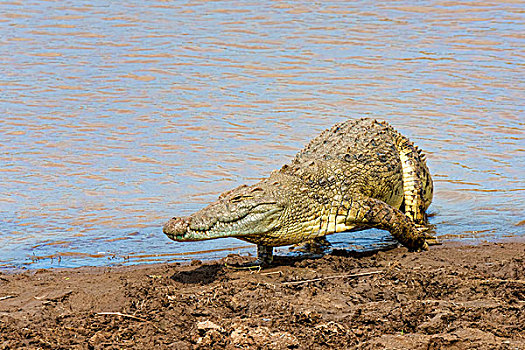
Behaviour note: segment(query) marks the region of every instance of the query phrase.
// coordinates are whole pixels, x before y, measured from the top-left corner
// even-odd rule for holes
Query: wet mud
[[[189,265],[167,264],[126,267],[0,272],[0,349],[138,349],[143,348],[176,349],[349,349],[525,349],[525,242],[507,242],[482,244],[476,246],[448,244],[434,247],[427,253],[410,253],[404,248],[365,254],[337,251],[318,259],[278,258],[276,266],[259,271],[249,271],[232,268],[231,264],[248,261],[246,257],[233,256],[213,262],[194,261]]]

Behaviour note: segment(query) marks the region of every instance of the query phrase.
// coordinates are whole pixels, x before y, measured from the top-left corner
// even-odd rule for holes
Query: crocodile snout
[[[163,227],[163,232],[169,237],[174,240],[178,240],[183,239],[188,231],[189,226],[190,222],[190,219],[186,217],[174,217],[167,222]]]

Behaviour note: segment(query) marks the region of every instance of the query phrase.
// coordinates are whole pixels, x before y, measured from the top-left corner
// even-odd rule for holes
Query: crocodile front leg
[[[331,246],[330,242],[327,240],[326,236],[320,236],[293,246],[289,249],[296,251],[310,254],[315,256],[319,256],[325,253]]]
[[[268,267],[272,264],[273,260],[273,247],[265,245],[259,244],[257,246],[257,259],[254,261],[246,263],[243,263],[239,265],[231,265],[235,268],[242,269],[250,269],[248,270],[257,269]]]
[[[353,200],[347,212],[345,223],[348,226],[362,226],[387,230],[403,245],[412,251],[428,250],[428,246],[425,240],[424,234],[419,231],[412,220],[399,210],[378,199],[364,197]]]
[[[252,264],[255,266],[267,267],[268,266],[273,262],[273,247],[271,246],[264,245],[258,244],[257,247],[257,260]]]

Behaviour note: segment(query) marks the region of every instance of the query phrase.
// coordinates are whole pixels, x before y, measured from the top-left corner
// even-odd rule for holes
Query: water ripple
[[[289,160],[308,140],[336,122],[352,117],[367,116],[388,120],[425,150],[435,179],[436,192],[431,219],[442,238],[481,240],[523,234],[525,174],[524,105],[525,30],[522,5],[519,1],[469,2],[440,1],[410,2],[240,2],[234,1],[160,2],[45,1],[0,2],[0,107],[3,117],[0,126],[0,240],[1,252],[0,265],[37,267],[121,264],[223,256],[231,251],[254,252],[235,239],[183,244],[169,241],[160,231],[161,222],[174,215],[186,215],[204,206],[224,190],[259,179]],[[337,245],[368,244],[369,238],[344,235],[332,238]],[[383,234],[373,235],[372,245],[386,240]]]

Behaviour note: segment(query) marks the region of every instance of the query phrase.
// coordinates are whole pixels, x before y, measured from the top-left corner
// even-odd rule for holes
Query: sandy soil
[[[491,243],[475,246],[453,245],[436,246],[426,253],[410,253],[404,248],[360,255],[339,250],[320,259],[298,260],[283,258],[276,260],[279,265],[257,272],[233,269],[225,266],[225,260],[207,263],[194,262],[186,266],[162,264],[158,265],[111,268],[88,268],[0,273],[0,349],[108,349],[147,348],[193,349],[198,348],[259,349],[525,349],[525,242]],[[249,259],[231,256],[227,263],[245,261]]]

